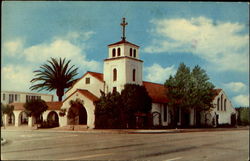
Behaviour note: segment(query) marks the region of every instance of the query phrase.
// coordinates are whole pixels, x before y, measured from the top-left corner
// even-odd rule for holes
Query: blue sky
[[[175,74],[179,64],[183,62],[192,68],[197,64],[207,71],[212,83],[218,88],[223,88],[226,93],[231,100],[234,106],[249,106],[249,14],[249,3],[229,2],[224,3],[212,2],[122,2],[117,1],[111,2],[68,2],[64,1],[54,2],[26,2],[22,1],[16,2],[8,2],[4,1],[2,5],[2,50],[1,69],[2,73],[1,82],[2,90],[8,90],[29,91],[30,81],[33,75],[32,71],[37,69],[50,57],[65,57],[72,60],[72,63],[79,67],[79,77],[84,74],[87,70],[91,71],[102,72],[103,68],[103,61],[107,56],[107,45],[119,41],[121,36],[121,29],[120,24],[122,17],[126,17],[128,24],[126,28],[126,34],[127,40],[140,46],[140,57],[144,62],[143,80],[160,83],[164,83],[170,74]]]

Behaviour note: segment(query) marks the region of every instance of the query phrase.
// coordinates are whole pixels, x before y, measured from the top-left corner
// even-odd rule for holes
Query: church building
[[[83,101],[83,108],[80,113],[78,121],[78,124],[86,125],[89,128],[95,128],[95,107],[94,103],[101,95],[100,90],[106,93],[115,91],[120,92],[124,89],[124,84],[135,84],[144,86],[152,100],[152,111],[151,109],[153,126],[158,127],[166,126],[167,127],[172,123],[175,116],[179,126],[184,125],[192,126],[197,125],[197,117],[199,117],[199,123],[216,126],[220,124],[233,124],[232,118],[236,113],[236,112],[225,92],[221,89],[215,89],[216,95],[213,101],[215,108],[208,113],[205,113],[198,116],[194,109],[192,109],[188,112],[181,111],[181,109],[177,109],[177,115],[173,116],[173,109],[168,106],[168,99],[166,95],[166,90],[163,84],[159,84],[151,82],[143,81],[142,77],[143,71],[143,60],[140,59],[140,47],[137,45],[127,41],[125,35],[125,26],[128,24],[123,17],[121,25],[122,29],[122,34],[121,41],[108,45],[108,50],[107,59],[104,60],[104,68],[103,73],[87,72],[73,84],[74,85],[65,92],[66,98],[61,102],[55,103],[57,108],[50,107],[51,111],[55,110],[55,114],[59,114],[60,109],[65,109],[66,113],[63,115],[58,116],[59,126],[65,126],[70,125],[70,121],[67,117],[67,112],[70,107],[70,101],[73,100],[79,99]],[[48,112],[45,112],[47,119]],[[49,106],[53,106],[51,102]],[[19,111],[21,105],[19,103]],[[17,127],[20,123],[16,123]],[[15,111],[17,107],[13,104],[15,107]]]
[[[124,88],[124,84],[133,84],[142,85],[146,88],[148,93],[152,100],[152,109],[151,111],[153,119],[153,126],[169,126],[172,120],[173,111],[174,110],[167,106],[168,100],[166,96],[166,90],[164,85],[145,81],[142,80],[143,68],[143,62],[140,58],[139,46],[127,41],[125,35],[125,27],[127,24],[124,17],[121,24],[123,33],[121,41],[108,45],[108,58],[104,60],[104,67],[103,74],[89,71],[82,76],[71,88],[66,91],[66,98],[63,102],[61,109],[70,109],[70,100],[76,100],[77,98],[82,99],[84,103],[86,123],[88,128],[95,128],[95,117],[94,113],[95,109],[94,102],[101,96],[100,89],[106,93],[114,91],[121,92]],[[218,107],[209,113],[209,115],[205,114],[200,119],[200,124],[231,124],[231,115],[236,113],[231,103],[225,93],[222,89],[216,91],[217,96],[214,99],[214,104]],[[196,114],[192,109],[183,117],[181,110],[178,110],[179,116],[177,114],[179,125],[184,124],[191,126],[196,124],[195,120]],[[67,117],[60,117],[60,126],[64,126],[69,124]],[[218,103],[217,99],[220,99],[219,104]],[[184,120],[180,119],[184,118]]]

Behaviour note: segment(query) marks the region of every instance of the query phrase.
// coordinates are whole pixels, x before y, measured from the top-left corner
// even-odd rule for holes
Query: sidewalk
[[[6,127],[1,127],[1,130],[4,131],[30,131],[49,132],[78,132],[85,133],[108,134],[151,134],[170,133],[176,133],[195,132],[204,132],[221,131],[225,131],[244,130],[249,130],[249,126],[244,127],[228,128],[197,128],[177,129],[88,129],[85,127],[82,128],[82,126],[75,126],[74,130],[73,131],[72,126],[59,127],[53,128],[39,128],[37,129],[33,127],[32,128],[27,126],[21,126],[17,127],[13,126],[8,126]]]

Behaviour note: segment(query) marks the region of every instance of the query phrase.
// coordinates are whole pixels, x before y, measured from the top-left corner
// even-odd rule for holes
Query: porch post
[[[4,118],[3,122],[4,126],[8,126],[8,120],[9,118],[7,114],[4,114]]]
[[[29,118],[28,116],[28,126],[31,127],[34,125],[35,121],[35,117],[34,116],[30,116]]]

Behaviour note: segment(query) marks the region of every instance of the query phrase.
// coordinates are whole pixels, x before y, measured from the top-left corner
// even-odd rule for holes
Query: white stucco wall
[[[26,98],[27,94],[29,96],[41,96],[41,99],[48,102],[53,101],[53,95],[48,94],[34,93],[25,92],[9,91],[1,91],[1,103],[5,104],[9,104],[9,96],[10,94],[14,96],[13,101],[13,103],[24,103],[26,102]],[[15,99],[15,94],[17,97],[17,99]]]
[[[222,91],[214,98],[213,103],[214,107],[208,115],[207,113],[208,118],[207,123],[208,125],[212,125],[214,118],[214,122],[216,119],[216,114],[219,115],[218,123],[221,124],[231,124],[231,116],[232,114],[236,114],[236,111],[232,104],[230,100],[224,91]],[[203,124],[205,124],[205,117],[204,113],[202,113],[201,122]],[[219,111],[217,107],[217,102],[218,98],[220,98],[219,105]],[[224,102],[225,98],[227,100],[226,103],[226,111],[224,108]],[[221,105],[221,95],[223,95],[222,108]]]
[[[152,106],[151,113],[155,112],[159,112],[161,116],[161,125],[164,126],[168,126],[170,123],[171,119],[170,112],[172,109],[171,109],[167,106],[166,105],[167,115],[166,121],[164,121],[164,104],[158,103],[152,103]],[[153,125],[156,126],[160,124],[158,117],[153,117]]]
[[[124,58],[108,60],[105,60],[104,65],[104,79],[106,87],[105,91],[107,92],[111,92],[113,91],[113,87],[116,87],[118,92],[122,92],[121,91],[124,87],[125,84],[129,83],[133,84],[137,84],[142,85],[142,62],[140,61],[127,58],[124,57]],[[113,81],[113,70],[116,69],[117,71],[117,80],[115,81]],[[135,81],[133,81],[133,69],[135,69]]]
[[[101,95],[100,90],[104,91],[104,82],[102,82],[96,78],[91,75],[91,74],[88,73],[76,83],[75,84],[74,86],[65,93],[67,99],[68,95],[69,96],[78,89],[85,89],[92,93],[98,97],[102,96]],[[90,78],[90,84],[86,84],[86,78]]]
[[[219,115],[219,124],[227,124],[225,123],[231,124],[231,114],[236,113],[236,111],[231,102],[224,91],[221,91],[215,98],[213,102],[213,103],[215,106],[215,108],[213,110],[214,115],[215,113]],[[221,95],[223,95],[222,108],[223,106],[222,110],[221,107],[220,107],[218,111],[217,106],[217,101],[219,97],[221,100]],[[227,100],[226,103],[226,111],[224,108],[224,102],[225,98]],[[221,106],[221,101],[220,100],[220,104],[219,106]]]
[[[68,98],[65,102],[64,101],[62,106],[61,109],[67,109],[67,111],[70,107],[70,100],[76,100],[77,98],[83,100],[84,104],[82,105],[85,107],[87,114],[87,126],[90,128],[94,128],[95,117],[94,113],[95,107],[92,101],[83,95],[78,92],[74,93],[70,98]],[[60,126],[63,126],[68,125],[67,112],[66,113],[67,114],[63,117],[59,117],[59,122]]]

